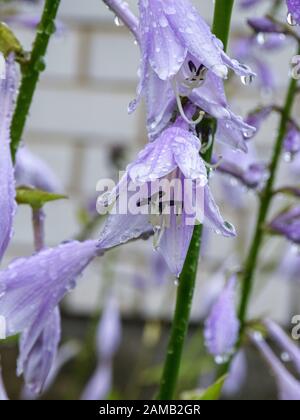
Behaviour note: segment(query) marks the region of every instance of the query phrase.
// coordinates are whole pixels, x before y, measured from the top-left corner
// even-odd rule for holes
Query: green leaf
[[[22,55],[23,53],[23,49],[21,45],[21,44],[12,31],[9,26],[2,22],[0,22],[0,50],[6,58],[10,53],[12,53],[13,52],[18,55]]]
[[[225,381],[227,377],[227,375],[225,375],[220,378],[212,385],[205,390],[206,391],[198,390],[187,391],[182,394],[182,399],[187,400],[217,400],[220,398],[223,386]]]
[[[51,193],[36,189],[25,187],[19,187],[16,192],[16,200],[19,205],[30,205],[33,209],[37,209],[41,208],[45,204],[49,202],[65,199],[69,198],[64,195]]]

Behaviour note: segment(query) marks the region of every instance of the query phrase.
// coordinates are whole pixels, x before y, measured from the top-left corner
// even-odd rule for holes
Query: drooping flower
[[[298,128],[292,123],[290,123],[284,142],[284,148],[286,155],[286,160],[292,160],[295,155],[296,154],[300,152],[300,132]]]
[[[205,323],[205,343],[207,348],[210,353],[218,358],[222,358],[222,359],[230,354],[237,340],[239,328],[239,323],[236,312],[235,300],[236,277],[234,274],[230,279],[221,293],[218,299],[214,305]]]
[[[135,109],[142,95],[145,96],[147,107],[147,126],[150,139],[154,139],[169,123],[177,103],[179,110],[184,118],[180,96],[187,97],[204,111],[219,119],[221,123],[216,138],[229,136],[228,143],[237,143],[238,147],[243,147],[242,140],[244,133],[252,134],[253,128],[248,126],[230,110],[225,96],[222,78],[227,78],[228,68],[232,69],[245,80],[251,80],[254,75],[249,68],[228,57],[224,52],[222,43],[212,34],[208,26],[188,0],[146,1],[140,0],[139,4],[140,14],[140,42],[142,53],[140,82],[137,92],[137,100],[133,101],[129,109],[131,113]],[[231,140],[232,132],[235,136],[239,135],[239,139]]]
[[[56,350],[58,317],[55,313],[57,306],[62,299],[76,284],[76,280],[86,267],[101,252],[97,247],[97,241],[76,242],[72,241],[51,249],[46,249],[27,258],[21,258],[14,261],[4,270],[0,271],[0,315],[6,319],[6,336],[11,336],[21,332],[20,355],[18,363],[18,373],[24,372],[29,382],[30,387],[37,390],[41,388],[51,367]],[[40,372],[36,373],[34,368],[35,364],[39,364]]]
[[[269,319],[263,321],[265,325],[269,334],[272,338],[281,348],[287,355],[288,359],[292,361],[299,374],[300,374],[300,347],[296,343],[292,341],[279,325],[273,321]]]
[[[18,367],[17,371],[18,375],[24,374],[24,378],[26,386],[30,392],[37,395],[41,393],[43,389],[54,363],[56,356],[61,334],[60,315],[58,307],[56,307],[46,323],[43,330],[28,354],[27,350],[26,335],[21,338],[20,347],[20,355],[18,361]]]
[[[97,202],[107,205],[117,199],[113,209],[114,213],[108,217],[100,237],[99,246],[103,249],[118,245],[139,236],[144,232],[151,230],[155,232],[155,246],[167,262],[171,272],[178,276],[182,269],[189,246],[195,223],[200,222],[225,236],[230,237],[235,235],[234,228],[223,220],[213,198],[207,183],[207,174],[205,165],[199,154],[201,145],[199,139],[189,132],[185,122],[180,117],[173,126],[165,130],[155,142],[149,143],[139,155],[137,159],[127,167],[126,173],[118,186],[106,199]],[[136,196],[132,191],[136,191],[138,185],[142,198],[136,200],[129,214],[118,214],[117,210],[124,198],[125,191],[126,206],[132,202]],[[164,182],[174,187],[170,195],[160,191],[160,188]],[[202,202],[194,209],[193,204],[197,192]],[[186,187],[186,182],[190,188]]]
[[[62,191],[62,186],[60,181],[54,172],[44,161],[34,154],[25,146],[19,148],[17,154],[16,158],[15,173],[16,182],[17,186],[22,186],[33,187],[44,191],[57,193]]]
[[[287,4],[290,16],[288,19],[290,24],[296,24],[300,25],[300,0],[287,0]]]
[[[5,70],[6,78],[4,79],[0,78],[0,99],[1,103],[0,110],[0,177],[1,181],[0,186],[0,260],[1,260],[10,240],[12,233],[13,218],[16,210],[15,195],[15,186],[13,165],[10,152],[10,128],[16,91],[16,72],[14,59],[13,55],[10,55],[5,65]]]
[[[256,133],[258,133],[262,125],[269,116],[271,114],[273,107],[271,106],[266,106],[254,111],[249,114],[246,120],[247,123],[252,126],[256,128]]]
[[[300,400],[300,383],[284,366],[271,349],[267,343],[263,338],[260,333],[252,333],[250,337],[251,337],[252,341],[260,351],[266,361],[269,365],[275,377],[278,389],[279,397],[280,400]]]
[[[244,350],[240,350],[234,357],[232,362],[228,376],[224,384],[223,389],[223,393],[226,395],[233,395],[239,392],[245,381],[247,372],[247,364],[246,355]]]
[[[275,232],[284,236],[290,241],[297,244],[300,244],[300,206],[296,206],[291,209],[283,212],[276,216],[270,224],[270,228]]]
[[[106,398],[112,386],[112,375],[113,371],[112,366],[114,356],[117,351],[120,344],[122,328],[118,303],[115,297],[110,296],[105,306],[101,320],[99,324],[97,335],[97,354],[98,362],[97,367],[92,377],[86,387],[81,398],[83,400],[101,400]]]

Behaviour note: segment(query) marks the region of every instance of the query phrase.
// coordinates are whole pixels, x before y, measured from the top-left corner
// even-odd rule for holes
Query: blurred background
[[[52,168],[61,183],[61,191],[66,193],[70,199],[46,205],[46,242],[49,247],[72,238],[97,237],[101,225],[94,217],[97,180],[109,177],[115,178],[141,147],[147,142],[144,110],[141,106],[135,114],[128,116],[127,107],[135,92],[139,59],[139,50],[128,30],[117,22],[101,0],[62,0],[58,19],[62,27],[52,39],[47,58],[47,67],[42,76],[31,111],[24,140],[29,148]],[[159,374],[159,365],[166,346],[169,323],[175,301],[176,285],[159,259],[153,255],[151,240],[128,245],[109,253],[87,269],[75,290],[68,296],[63,305],[64,322],[63,327],[64,341],[73,339],[86,343],[77,360],[66,365],[61,376],[45,398],[78,398],[82,387],[93,370],[95,362],[95,352],[92,332],[107,296],[112,290],[117,298],[123,321],[122,339],[114,367],[114,390],[110,397],[135,398],[152,397]],[[225,282],[222,272],[239,266],[247,250],[256,212],[256,200],[253,192],[242,191],[244,203],[239,206],[225,198],[223,180],[216,173],[212,180],[215,196],[225,218],[237,226],[238,238],[231,241],[208,233],[200,266],[192,314],[191,336],[186,348],[182,388],[188,383],[196,383],[211,369],[213,362],[204,352],[200,324]],[[251,317],[270,316],[289,329],[292,315],[300,312],[300,285],[290,281],[276,267],[283,257],[289,245],[279,238],[270,240],[263,252],[261,268],[256,279],[256,288],[251,306]],[[261,366],[261,359],[251,352],[248,356],[250,374],[244,389],[240,389],[237,398],[275,398],[273,380]],[[243,86],[239,79],[228,86],[228,96],[234,110],[243,116],[270,99],[270,92],[263,92],[257,85]],[[31,255],[33,248],[30,209],[20,206],[16,219],[14,237],[3,264],[18,256]],[[273,94],[276,101],[282,100],[287,84],[293,45],[289,43],[286,48],[265,57],[275,70],[277,89]],[[264,161],[269,157],[278,122],[276,116],[270,119],[255,140],[259,158]],[[15,377],[15,362],[12,344],[1,352],[8,368],[3,372],[11,395],[18,397],[20,384]],[[236,37],[247,32],[245,18],[263,15],[265,1],[261,1],[261,6],[246,13],[235,7],[231,48]],[[35,32],[16,22],[13,27],[25,48],[29,51]],[[194,1],[204,17],[211,23],[212,2]],[[27,5],[20,7],[28,16],[39,16],[39,5]],[[289,164],[283,161],[280,176],[281,181],[292,177]],[[136,0],[129,0],[129,4],[136,10]],[[199,369],[195,370],[195,360],[199,360]]]

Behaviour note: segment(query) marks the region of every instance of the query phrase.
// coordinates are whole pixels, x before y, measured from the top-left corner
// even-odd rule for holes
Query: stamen
[[[209,140],[208,140],[207,144],[205,144],[202,146],[201,147],[200,152],[204,154],[205,153],[210,149],[213,143],[213,136],[209,136]]]
[[[223,157],[221,155],[218,157],[218,161],[214,164],[208,163],[207,161],[203,160],[204,164],[208,169],[213,170],[217,169],[220,165],[222,163]]]
[[[178,109],[182,118],[183,118],[185,122],[186,122],[190,125],[196,125],[200,123],[203,119],[205,115],[205,112],[201,110],[197,119],[195,120],[191,120],[187,117],[185,113],[182,105],[180,96],[177,88],[177,84],[175,79],[172,80],[172,85],[176,98]]]

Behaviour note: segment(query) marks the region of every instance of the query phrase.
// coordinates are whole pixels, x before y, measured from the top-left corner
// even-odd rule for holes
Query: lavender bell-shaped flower
[[[133,101],[129,108],[130,113],[134,110],[143,94],[146,98],[148,118],[147,127],[151,139],[155,138],[167,125],[177,104],[182,115],[186,120],[179,95],[187,97],[204,111],[221,120],[222,123],[226,121],[217,134],[217,138],[225,132],[229,138],[228,142],[235,143],[242,147],[242,132],[252,135],[253,129],[247,125],[230,111],[225,95],[222,78],[227,78],[228,68],[231,68],[245,80],[251,80],[254,75],[249,68],[231,59],[224,53],[222,44],[211,32],[208,26],[188,0],[173,1],[154,0],[150,2],[141,0],[139,4],[140,14],[140,44],[142,52],[140,83],[137,92],[137,100]],[[240,135],[238,140],[230,141],[232,129],[235,136]],[[202,119],[200,114],[196,121]]]
[[[156,248],[166,260],[171,272],[177,276],[181,273],[193,232],[195,224],[200,222],[225,236],[230,237],[236,235],[233,226],[223,220],[213,198],[207,183],[207,173],[205,165],[199,154],[201,144],[198,138],[189,131],[186,123],[180,118],[170,128],[166,129],[156,141],[148,144],[140,153],[135,161],[129,165],[123,178],[117,187],[107,198],[106,194],[98,200],[98,207],[112,205],[116,199],[112,213],[108,218],[100,235],[99,247],[103,249],[110,248],[140,236],[151,229],[155,233],[154,244]],[[136,196],[132,191],[137,190],[138,185],[143,194],[141,199],[136,198],[133,208],[128,210],[123,214],[119,214],[117,210],[126,197],[130,205]],[[159,186],[165,181],[169,185],[176,185],[171,196],[164,198],[164,193],[160,193]],[[194,208],[192,204],[197,194],[201,202]],[[184,185],[188,183],[189,188]],[[169,209],[169,214],[165,211]]]
[[[97,241],[80,242],[72,241],[51,249],[46,249],[30,257],[17,259],[10,264],[7,269],[0,271],[0,315],[6,319],[6,336],[12,336],[18,333],[22,334],[20,344],[20,356],[18,362],[18,374],[25,373],[25,379],[29,380],[30,387],[37,390],[41,388],[49,373],[56,350],[59,334],[57,306],[70,289],[75,287],[77,278],[91,261],[101,252],[97,247]],[[36,372],[35,365],[39,365],[40,372]]]
[[[250,336],[252,341],[260,351],[266,361],[269,365],[275,377],[278,389],[279,395],[279,400],[300,400],[300,381],[293,377],[291,373],[287,370],[281,362],[276,356],[263,338],[260,333],[252,333]]]
[[[86,387],[81,398],[83,400],[101,400],[106,398],[112,386],[112,372],[113,374],[112,364],[114,356],[120,344],[122,328],[118,303],[115,297],[110,296],[105,306],[98,330],[97,335],[97,347],[98,365],[95,372]]]
[[[292,25],[292,26],[297,24],[300,25],[300,0],[287,0],[288,12],[289,10],[288,19],[288,23]]]
[[[273,220],[270,224],[270,228],[276,233],[280,234],[286,237],[290,241],[296,244],[300,244],[300,206],[296,206],[291,209],[280,214],[276,217]]]
[[[17,186],[22,186],[33,187],[44,191],[57,193],[62,191],[62,186],[60,181],[54,172],[44,161],[34,154],[25,146],[19,148],[17,154],[16,158],[15,173],[16,182]]]
[[[236,312],[235,302],[236,277],[234,274],[230,279],[214,305],[205,323],[205,343],[208,350],[212,355],[216,356],[216,361],[221,362],[225,360],[231,352],[237,340],[239,328],[239,323]]]
[[[16,91],[16,72],[14,59],[13,55],[10,55],[5,65],[5,80],[0,76],[0,98],[1,102],[0,113],[0,177],[1,181],[0,188],[0,262],[12,235],[12,230],[13,218],[16,210],[15,195],[15,186],[13,165],[10,150],[10,128]]]
[[[289,126],[289,128],[284,141],[285,158],[288,162],[292,160],[296,154],[300,152],[300,132],[298,128],[292,123]]]

